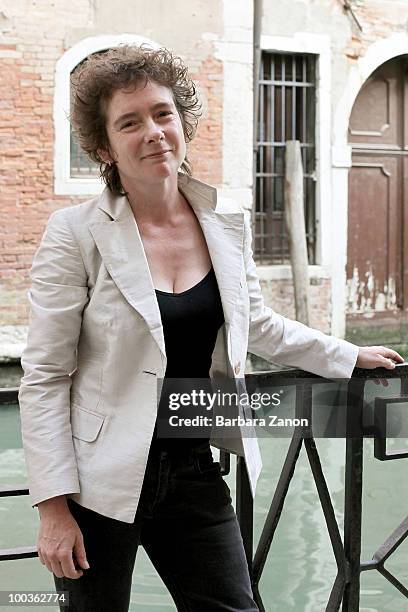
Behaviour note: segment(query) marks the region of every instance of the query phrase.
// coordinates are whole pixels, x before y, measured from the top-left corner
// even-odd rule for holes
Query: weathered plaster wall
[[[332,144],[330,155],[331,168],[330,187],[332,195],[330,202],[322,200],[321,205],[326,207],[331,220],[327,228],[331,251],[330,274],[332,278],[331,289],[326,307],[331,314],[329,327],[334,334],[345,335],[346,281],[345,270],[347,257],[348,185],[348,171],[351,164],[350,149],[347,145],[348,121],[354,100],[365,79],[369,77],[368,64],[372,71],[384,61],[401,53],[408,53],[408,0],[350,0],[350,4],[354,17],[341,0],[282,0],[278,3],[265,2],[262,31],[264,35],[296,38],[305,33],[313,35],[326,35],[330,38],[331,56],[331,80],[330,101],[331,119],[330,140]]]

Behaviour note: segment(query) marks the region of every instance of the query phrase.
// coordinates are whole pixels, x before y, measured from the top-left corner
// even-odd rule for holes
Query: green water
[[[267,612],[319,612],[324,610],[336,573],[336,566],[315,486],[303,448],[262,578],[260,589]],[[370,559],[377,548],[406,516],[408,502],[407,460],[380,462],[373,458],[373,442],[365,439],[364,450],[363,559]],[[38,526],[37,510],[31,508],[28,497],[0,498],[0,549],[35,544]],[[26,474],[19,430],[19,415],[17,406],[0,406],[0,485],[26,483]],[[130,612],[174,612],[175,607],[164,586],[144,552],[140,548],[135,566]],[[264,466],[258,486],[255,504],[255,543],[259,536],[285,456],[289,440],[275,439],[261,439],[260,443]],[[0,563],[0,590],[54,590],[51,574],[35,559],[24,560]],[[344,440],[321,440],[316,441],[338,522],[342,531],[344,495]],[[407,600],[378,573],[371,571],[362,573],[361,612],[407,612]],[[385,566],[408,586],[408,538],[392,556]],[[371,393],[392,395],[393,388],[372,388]],[[234,493],[235,466],[226,480]],[[41,612],[57,610],[53,607],[34,607]],[[0,609],[6,611],[30,608],[14,607]]]

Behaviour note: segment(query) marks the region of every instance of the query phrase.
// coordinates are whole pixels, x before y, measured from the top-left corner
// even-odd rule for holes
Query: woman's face
[[[175,105],[171,90],[164,86],[148,80],[147,85],[143,83],[131,88],[117,90],[107,104],[107,133],[111,151],[99,151],[103,160],[116,162],[123,187],[128,190],[132,184],[139,187],[143,182],[146,186],[159,183],[171,175],[175,176],[185,157],[186,148],[181,120]]]

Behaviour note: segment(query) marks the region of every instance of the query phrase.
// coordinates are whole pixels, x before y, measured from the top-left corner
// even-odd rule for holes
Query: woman
[[[192,612],[218,610],[255,611],[242,541],[227,486],[221,476],[219,464],[212,459],[208,437],[196,440],[166,440],[157,435],[157,382],[163,378],[204,378],[222,374],[242,381],[247,351],[326,376],[350,377],[354,366],[391,368],[403,358],[385,347],[360,348],[275,314],[264,305],[252,257],[250,223],[238,205],[218,202],[215,189],[190,177],[185,144],[193,138],[200,109],[195,89],[182,62],[167,51],[125,46],[94,55],[81,64],[73,78],[73,122],[83,148],[100,167],[107,186],[101,197],[52,213],[32,267],[31,316],[27,346],[21,359],[24,371],[19,398],[31,497],[41,516],[38,550],[40,560],[54,575],[57,589],[70,592],[70,611],[128,611],[133,568],[138,544],[142,543],[180,610]],[[239,437],[228,440],[212,440],[213,444],[244,454],[253,490],[261,467],[256,441]],[[166,409],[162,400],[158,414]]]

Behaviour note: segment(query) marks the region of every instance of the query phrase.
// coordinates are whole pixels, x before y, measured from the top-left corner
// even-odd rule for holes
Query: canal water
[[[336,573],[336,566],[318,497],[305,451],[302,449],[276,534],[263,575],[260,589],[267,612],[324,612]],[[364,457],[363,541],[362,546],[363,558],[368,561],[379,546],[406,516],[408,501],[407,460],[381,462],[373,458],[373,442],[365,439]],[[26,483],[26,474],[19,425],[19,411],[16,405],[0,406],[0,486]],[[0,499],[0,549],[35,544],[38,527],[38,511],[31,508],[28,496]],[[170,612],[176,609],[162,582],[141,547],[138,554],[133,580],[130,612]],[[264,467],[259,481],[255,503],[255,543],[259,536],[283,463],[289,443],[288,439],[260,439]],[[0,562],[0,590],[53,590],[52,576],[40,563],[38,558],[18,561]],[[317,439],[317,446],[331,495],[337,519],[342,530],[344,495],[344,469],[345,441],[340,439]],[[362,573],[361,612],[407,612],[407,600],[376,571]],[[408,587],[408,538],[386,563],[386,567]],[[398,392],[398,381],[393,381],[388,388],[367,385],[367,394],[388,396]],[[231,474],[225,477],[234,495],[235,472],[233,459]],[[30,608],[16,606],[0,608],[6,612]],[[401,447],[402,440],[389,440],[390,446]],[[35,607],[42,612],[57,610],[53,607]]]

